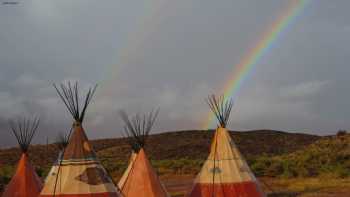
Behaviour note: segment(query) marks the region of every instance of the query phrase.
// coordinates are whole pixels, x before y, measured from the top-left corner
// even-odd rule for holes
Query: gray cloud
[[[44,143],[48,135],[52,141],[58,131],[69,129],[71,122],[69,115],[53,89],[52,83],[70,80],[78,80],[84,89],[96,83],[100,84],[89,109],[85,126],[89,137],[96,138],[119,136],[122,124],[118,116],[118,110],[124,109],[131,113],[144,112],[156,107],[161,109],[155,131],[159,132],[180,129],[201,129],[206,120],[209,110],[204,101],[207,95],[213,93],[220,94],[234,67],[260,38],[262,34],[287,6],[289,1],[230,1],[190,0],[166,1],[154,0],[145,2],[127,1],[100,2],[84,0],[48,1],[33,0],[35,1],[21,1],[18,6],[0,6],[0,67],[0,146],[14,145],[14,139],[7,127],[7,120],[16,116],[38,114],[42,119],[42,124],[34,143]],[[231,129],[253,129],[268,128],[322,134],[328,134],[340,129],[349,129],[348,116],[350,109],[348,104],[349,96],[349,62],[350,26],[348,9],[350,2],[343,0],[333,2],[318,0],[311,3],[294,24],[290,26],[252,71],[243,84],[236,98],[230,125]]]

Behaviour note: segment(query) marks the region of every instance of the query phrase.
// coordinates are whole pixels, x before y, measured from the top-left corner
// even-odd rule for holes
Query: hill
[[[201,164],[208,154],[211,140],[214,132],[211,130],[195,130],[191,131],[184,131],[168,132],[156,134],[150,136],[146,150],[155,167],[161,175],[172,174],[196,174],[200,168]],[[276,156],[291,153],[315,142],[323,137],[307,134],[291,133],[269,130],[255,130],[242,132],[232,131],[231,135],[244,156],[250,161],[254,161],[262,155]],[[90,140],[101,161],[106,168],[111,174],[116,181],[126,167],[130,152],[129,146],[125,138],[116,138],[114,139],[106,139]],[[57,157],[58,150],[55,144],[47,145],[34,145],[30,148],[29,153],[32,161],[36,168],[39,175],[44,177],[54,161]],[[0,181],[5,185],[9,180],[20,155],[19,148],[10,148],[8,149],[0,149]]]
[[[320,176],[334,178],[341,178],[350,177],[350,134],[345,135],[325,137],[309,145],[304,148],[291,153],[274,156],[273,157],[261,156],[255,159],[251,167],[258,176],[263,176],[276,177],[276,176],[288,178],[303,177],[315,177]]]
[[[150,135],[146,149],[150,158],[155,160],[172,159],[186,158],[205,159],[209,151],[210,144],[213,134],[212,130],[194,130],[190,131],[182,131],[168,132]],[[322,138],[321,136],[297,133],[289,133],[280,131],[266,130],[256,130],[252,131],[246,131],[242,132],[236,131],[231,132],[232,137],[244,155],[249,157],[263,154],[270,155],[278,155],[293,152]],[[128,160],[128,156],[130,152],[129,146],[125,138],[114,138],[110,139],[106,139],[90,140],[97,154],[102,154],[111,151],[115,160]],[[42,167],[49,165],[56,159],[58,151],[56,144],[36,145],[31,146],[29,153],[33,163],[37,166]],[[20,155],[19,148],[9,148],[7,149],[0,149],[0,165],[15,165]]]

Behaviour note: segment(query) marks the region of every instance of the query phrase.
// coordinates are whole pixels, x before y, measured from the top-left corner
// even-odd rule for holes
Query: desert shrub
[[[169,174],[189,174],[198,173],[204,161],[202,160],[193,160],[185,158],[180,158],[182,159],[170,160],[152,160],[152,164],[155,169],[157,170],[160,175]]]
[[[118,161],[108,160],[104,160],[103,159],[102,164],[108,173],[112,174],[116,176],[121,175],[126,169],[128,165],[128,163],[124,161]]]
[[[282,162],[278,159],[273,159],[270,166],[266,168],[265,173],[264,171],[264,176],[275,177],[280,176],[283,172],[283,167]]]
[[[38,176],[41,177],[45,176],[44,169],[39,167],[38,166],[35,170]]]
[[[250,166],[252,171],[253,171],[255,175],[260,176],[264,176],[266,172],[267,168],[269,168],[271,164],[271,159],[266,156],[261,156],[252,161]]]
[[[281,175],[280,176],[284,178],[290,178],[297,177],[298,174],[296,169],[295,166],[295,162],[294,164],[292,160],[283,160],[282,162],[282,166],[283,170]]]
[[[36,172],[39,177],[44,178],[46,177],[50,170],[52,166],[36,166],[35,169]]]
[[[346,135],[347,133],[347,131],[345,130],[339,130],[336,135],[338,137],[342,137]]]
[[[15,172],[15,170],[14,166],[8,165],[3,165],[0,169],[0,178],[1,183],[4,183],[6,185],[11,179],[11,178]]]
[[[336,166],[335,173],[338,179],[339,178],[346,178],[350,176],[350,169],[343,166],[338,166],[337,168]]]

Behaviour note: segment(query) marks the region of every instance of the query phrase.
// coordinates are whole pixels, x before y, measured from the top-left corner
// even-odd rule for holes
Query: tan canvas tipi
[[[258,182],[235,144],[231,138],[229,133],[226,127],[232,107],[232,101],[225,101],[224,96],[217,99],[214,95],[208,98],[207,102],[215,115],[219,122],[219,125],[215,133],[215,135],[211,145],[210,153],[201,170],[195,179],[193,187],[188,196],[193,197],[258,197],[265,196],[260,187]]]
[[[118,185],[119,188],[123,196],[128,197],[167,197],[169,196],[165,188],[159,179],[156,173],[152,167],[145,153],[144,148],[149,132],[150,132],[155,120],[158,113],[158,109],[155,113],[151,112],[147,117],[146,115],[142,116],[137,115],[130,120],[125,112],[121,112],[122,119],[123,119],[126,125],[124,129],[125,129],[125,133],[129,136],[130,144],[132,148],[132,152],[130,161],[129,165],[127,169],[124,173]]]
[[[43,189],[40,195],[42,197],[52,196],[59,197],[117,197],[119,194],[107,173],[96,157],[96,155],[86,135],[82,125],[87,107],[89,104],[96,88],[90,89],[86,95],[82,107],[79,104],[78,86],[76,82],[73,86],[69,82],[68,85],[61,84],[61,89],[55,87],[59,95],[65,104],[74,119],[74,121],[69,139],[68,146],[64,149],[61,160],[54,165],[54,170],[48,175]]]
[[[16,123],[14,122],[10,122],[11,128],[19,144],[22,153],[20,161],[18,163],[16,171],[14,175],[9,183],[6,187],[4,192],[2,196],[5,197],[37,197],[42,189],[42,183],[40,179],[36,173],[34,168],[31,164],[29,160],[27,152],[33,137],[39,124],[39,119],[35,118],[32,121],[24,119],[20,120]]]

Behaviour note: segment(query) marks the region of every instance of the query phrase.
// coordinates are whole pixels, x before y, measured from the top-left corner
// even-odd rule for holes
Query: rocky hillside
[[[208,153],[211,140],[214,132],[211,130],[195,130],[191,131],[185,131],[167,132],[159,134],[150,135],[146,149],[151,159],[159,160],[164,159],[170,159],[189,158],[204,159]],[[255,130],[242,132],[232,131],[231,133],[232,137],[244,155],[249,157],[263,154],[272,155],[278,155],[293,152],[304,147],[323,137],[313,135],[296,133],[291,133],[269,130]],[[116,138],[114,139],[108,139],[90,140],[94,148],[97,153],[109,150],[111,151],[115,160],[127,160],[130,149],[125,138]],[[29,153],[32,160],[35,165],[41,167],[51,164],[57,157],[57,146],[54,144],[47,145],[34,145],[30,148]],[[20,155],[19,148],[10,148],[8,149],[0,149],[0,165],[15,165]]]

